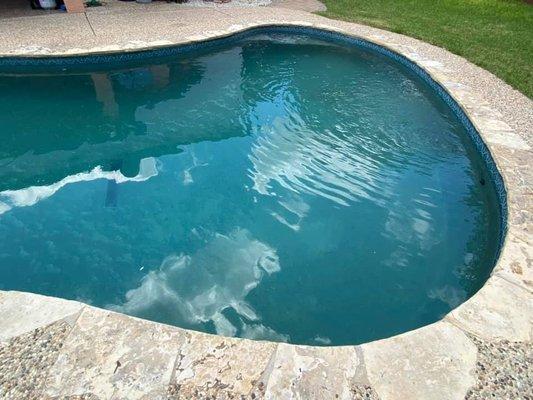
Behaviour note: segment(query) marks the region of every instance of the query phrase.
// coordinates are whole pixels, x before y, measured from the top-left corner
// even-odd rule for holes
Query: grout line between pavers
[[[234,15],[230,14],[232,13],[225,12],[216,8],[213,8],[213,10],[224,15],[228,16],[232,18],[234,18]]]
[[[502,275],[502,271],[498,271],[491,275],[492,276],[497,277],[512,285],[517,288],[521,289],[523,291],[527,292],[528,296],[532,294],[532,291],[523,286],[516,282],[514,282],[509,279],[504,275]]]
[[[54,361],[49,367],[43,380],[43,384],[41,390],[41,395],[44,396],[46,391],[48,379],[50,375],[50,371],[53,369],[56,364],[63,349],[64,344],[66,343],[72,332],[76,327],[77,323],[83,312],[87,306],[83,305],[77,314],[78,314],[74,320],[71,325],[66,321],[66,317],[55,322],[60,322],[62,321],[67,323],[70,327],[69,331],[63,340],[60,347],[57,352],[57,356]]]
[[[475,344],[470,336],[472,336],[485,343],[500,340],[506,339],[502,337],[497,337],[487,338],[467,329],[464,324],[459,321],[450,313],[449,313],[439,322],[448,323],[460,330],[466,335],[468,340],[473,343],[477,350],[477,354],[479,354],[479,347]],[[522,341],[524,342],[528,342],[530,341]]]
[[[266,393],[274,368],[277,355],[280,345],[280,343],[276,343],[276,344],[269,359],[263,372],[261,378],[263,380],[265,393]]]
[[[178,351],[174,359],[174,361],[172,365],[172,368],[169,381],[166,385],[166,391],[168,392],[169,387],[172,385],[175,380],[176,376],[176,372],[178,365],[183,359],[182,349],[187,341],[190,339],[187,333],[188,332],[184,332],[185,338]]]
[[[84,15],[87,22],[93,34],[93,36],[97,36],[97,35],[91,23],[87,14],[87,12],[84,12]]]

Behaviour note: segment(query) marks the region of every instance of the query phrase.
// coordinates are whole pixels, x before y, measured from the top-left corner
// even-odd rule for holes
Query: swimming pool
[[[495,262],[504,229],[501,183],[489,156],[458,107],[421,72],[375,46],[309,30],[269,28],[202,45],[156,52],[69,59],[5,61],[0,79],[2,142],[0,157],[0,288],[30,291],[79,300],[153,320],[224,335],[322,345],[355,344],[392,335],[434,322],[476,292],[484,284]]]

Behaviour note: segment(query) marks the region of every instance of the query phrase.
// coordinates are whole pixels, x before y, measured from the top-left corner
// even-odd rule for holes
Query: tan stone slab
[[[530,150],[530,146],[519,136],[511,130],[500,130],[493,128],[488,128],[484,130],[486,142],[496,144],[502,145],[508,147],[523,150]]]
[[[530,148],[529,150],[516,148],[509,146],[501,145],[497,143],[489,143],[488,146],[496,161],[499,169],[504,177],[512,176],[512,179],[506,184],[508,191],[515,192],[517,188],[515,185],[523,186],[526,190],[529,193],[531,188],[530,183],[533,178],[533,170],[529,168],[529,164],[533,159],[533,153]],[[527,137],[524,135],[519,135],[524,139]]]
[[[18,292],[0,292],[0,342],[5,341],[9,339],[48,325],[60,320],[64,320],[72,324],[84,306],[80,302],[71,301],[28,293]]]
[[[272,371],[268,379],[265,396],[266,400],[289,399],[314,399],[333,400],[337,399],[344,400],[353,399],[353,388],[367,383],[361,352],[357,352],[355,347],[315,347],[280,344],[273,358]]]
[[[427,400],[431,399],[450,400],[463,399],[468,389],[476,382],[472,373],[475,367],[477,348],[464,332],[449,323],[439,322],[434,324],[399,336],[362,345],[363,352],[368,378],[371,385],[376,391],[382,400]]]
[[[173,399],[212,398],[218,399],[260,396],[264,388],[265,377],[268,373],[268,365],[277,343],[226,338],[217,336],[192,332],[181,349],[176,366],[171,388]]]
[[[503,248],[498,262],[493,273],[508,281],[520,286],[531,292],[533,291],[533,267],[532,263],[533,257],[533,235],[527,232],[522,233],[520,236],[511,231],[507,236],[504,248]]]
[[[134,318],[123,315],[90,307],[86,307],[64,344],[56,362],[50,371],[45,387],[45,394],[49,396],[78,396],[89,393],[102,399],[164,399],[179,349],[185,338],[185,330]]]
[[[482,132],[485,142],[500,145],[514,149],[525,150],[530,150],[530,146],[516,133],[512,129],[509,125],[501,120],[488,115],[480,116],[479,113],[470,116],[471,118],[480,132]],[[477,102],[475,107],[477,110]]]
[[[489,143],[490,150],[495,160],[502,175],[506,181],[506,187],[510,196],[518,194],[518,193],[531,195],[531,183],[533,179],[533,169],[527,167],[533,162],[533,154],[531,151],[514,148],[494,143]],[[509,197],[508,201],[512,206],[513,198]],[[523,207],[527,205],[522,202],[518,205]],[[484,133],[481,134],[484,138]]]
[[[487,340],[504,339],[512,341],[531,341],[533,322],[533,299],[530,293],[525,289],[509,282],[497,276],[492,276],[482,289],[469,300],[450,313],[445,319],[464,330],[481,338]]]

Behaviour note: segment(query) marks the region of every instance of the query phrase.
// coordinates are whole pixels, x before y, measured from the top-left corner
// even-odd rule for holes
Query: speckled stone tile
[[[45,327],[39,328],[11,339],[5,343],[0,344],[0,398],[5,400],[26,399],[43,399],[42,390],[50,368],[56,361],[64,341],[71,329],[70,325],[64,321],[60,321]]]
[[[178,328],[153,323],[98,309],[87,307],[82,313],[64,344],[56,362],[51,369],[46,383],[45,394],[51,397],[70,396],[91,394],[103,399],[164,399],[179,349],[186,333]]]
[[[372,387],[368,385],[356,385],[352,387],[351,391],[352,395],[352,399],[355,400],[380,400],[379,396],[378,395]]]
[[[204,399],[247,399],[262,398],[265,386],[265,379],[269,372],[269,363],[272,355],[277,345],[277,343],[227,338],[195,332],[187,337],[179,352],[173,378],[168,392],[170,399],[191,399],[195,398]]]
[[[80,40],[90,45],[94,36],[86,19],[84,14],[71,14],[67,15],[58,13],[31,17],[6,19],[0,21],[0,32],[3,39],[3,46],[8,46],[19,51],[30,54],[35,52],[43,54],[53,52],[54,47],[62,47],[66,46],[75,47],[80,47]],[[36,38],[41,38],[34,41],[30,41],[28,29],[32,31],[31,35],[35,35]]]
[[[483,341],[476,337],[470,336],[478,349],[478,354],[475,371],[476,383],[468,392],[465,398],[467,400],[482,400],[491,398],[498,399],[533,399],[533,347],[531,343],[519,342],[511,342],[507,340],[495,341]]]
[[[162,39],[161,32],[166,32],[167,39],[178,36],[181,29],[187,26],[192,26],[196,23],[207,20],[214,20],[219,21],[228,19],[226,14],[210,9],[203,9],[200,14],[197,10],[189,10],[185,9],[178,13],[172,12],[125,13],[117,14],[113,14],[113,24],[109,24],[109,14],[95,13],[87,14],[87,17],[97,38],[104,38],[110,35],[116,38],[116,42],[152,41]],[[157,29],[153,28],[157,25]]]

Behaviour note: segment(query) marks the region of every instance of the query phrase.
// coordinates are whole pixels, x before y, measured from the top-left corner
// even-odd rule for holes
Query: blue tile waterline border
[[[383,55],[406,67],[413,72],[427,84],[450,108],[457,119],[465,129],[482,159],[489,174],[497,196],[500,214],[499,248],[496,255],[496,261],[503,245],[507,228],[508,211],[507,202],[507,194],[504,182],[490,151],[477,130],[463,109],[441,84],[431,77],[427,71],[406,57],[392,50],[362,38],[341,33],[312,27],[292,25],[265,25],[263,26],[247,28],[241,31],[223,36],[190,43],[132,51],[126,50],[115,53],[55,56],[32,56],[22,57],[18,56],[0,57],[0,73],[4,72],[21,74],[52,69],[59,72],[63,68],[86,66],[90,67],[99,66],[105,67],[113,64],[127,67],[129,63],[152,60],[183,55],[193,52],[211,50],[259,34],[283,34],[304,35],[323,40],[364,49]]]

